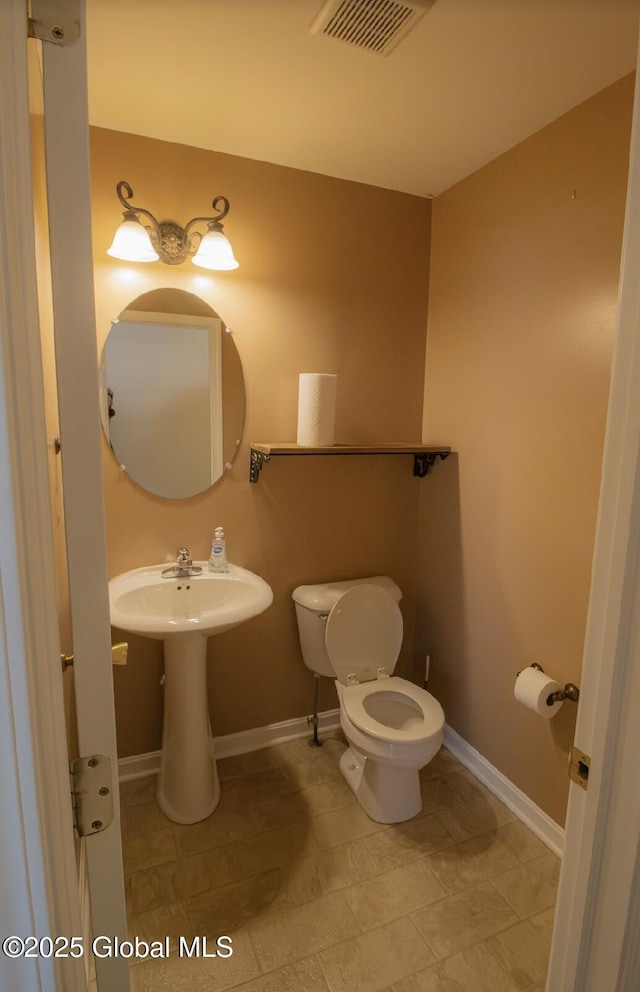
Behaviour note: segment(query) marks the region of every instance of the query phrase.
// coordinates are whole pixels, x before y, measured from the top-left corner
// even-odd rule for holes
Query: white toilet
[[[295,602],[300,641],[304,662],[315,674],[335,677],[339,700],[341,725],[350,745],[340,759],[340,768],[363,808],[373,820],[383,823],[402,822],[415,816],[422,808],[419,772],[439,751],[443,738],[444,714],[439,702],[425,690],[404,679],[392,676],[402,643],[403,623],[398,603],[402,592],[389,577],[377,577],[297,587],[292,594]]]

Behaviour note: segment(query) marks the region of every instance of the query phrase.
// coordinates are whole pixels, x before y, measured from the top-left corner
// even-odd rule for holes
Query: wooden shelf
[[[451,448],[446,446],[398,443],[384,444],[337,444],[332,446],[318,447],[301,446],[295,443],[252,442],[250,446],[251,452],[250,479],[251,483],[257,483],[264,463],[270,461],[272,457],[285,456],[327,456],[396,455],[412,454],[414,458],[413,475],[421,478],[425,476],[437,458],[445,459],[451,453]]]

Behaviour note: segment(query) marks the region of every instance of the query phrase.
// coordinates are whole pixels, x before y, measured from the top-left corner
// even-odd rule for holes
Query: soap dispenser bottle
[[[215,528],[215,535],[212,544],[211,553],[209,561],[209,569],[216,573],[228,572],[229,568],[226,551],[226,543],[224,535],[224,531],[222,527]]]

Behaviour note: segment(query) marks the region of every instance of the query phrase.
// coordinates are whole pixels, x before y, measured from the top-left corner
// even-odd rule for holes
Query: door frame
[[[4,685],[0,697],[0,778],[3,800],[0,815],[0,867],[4,884],[0,918],[3,937],[13,934],[41,936],[82,934],[68,766],[49,487],[34,244],[25,11],[24,0],[5,0],[0,6],[0,345],[0,676]],[[11,959],[2,954],[0,958],[0,985],[16,992],[59,989],[84,992],[88,986],[84,959]]]
[[[93,934],[123,941],[128,937],[124,887],[113,674],[112,667],[104,502],[92,233],[85,18],[85,0],[75,0],[81,30],[79,40],[69,46],[43,45],[43,84],[47,198],[58,411],[62,445],[61,456],[67,573],[74,661],[73,669],[78,748],[80,756],[99,755],[98,763],[107,770],[114,816],[107,828],[86,834],[84,842]],[[99,992],[129,992],[129,960],[120,955],[93,958]]]
[[[3,887],[0,935],[77,938],[75,951],[85,934],[76,858],[65,722],[47,452],[42,358],[37,299],[25,0],[4,0],[0,7],[0,283],[0,496],[0,674],[6,676],[0,788],[12,798],[0,811],[0,871],[12,884]],[[92,252],[85,39],[67,47],[43,45],[47,188],[60,431],[63,438],[64,498],[78,737],[81,755],[104,755],[111,761],[112,825],[83,839],[94,936],[125,939],[127,934],[121,845],[102,480]],[[83,955],[12,960],[0,952],[0,974],[12,991],[86,992],[90,949],[85,939]],[[95,958],[97,985],[102,992],[125,992],[129,987],[129,961],[121,956]],[[84,23],[84,0],[77,0],[78,16]]]

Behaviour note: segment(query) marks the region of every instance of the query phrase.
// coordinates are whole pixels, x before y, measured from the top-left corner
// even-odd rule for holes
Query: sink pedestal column
[[[170,637],[164,641],[164,713],[160,772],[158,782],[157,799],[159,807],[172,821],[185,824],[198,822],[209,816],[217,806],[220,796],[220,788],[215,759],[208,707],[206,658],[207,638],[203,636]]]

